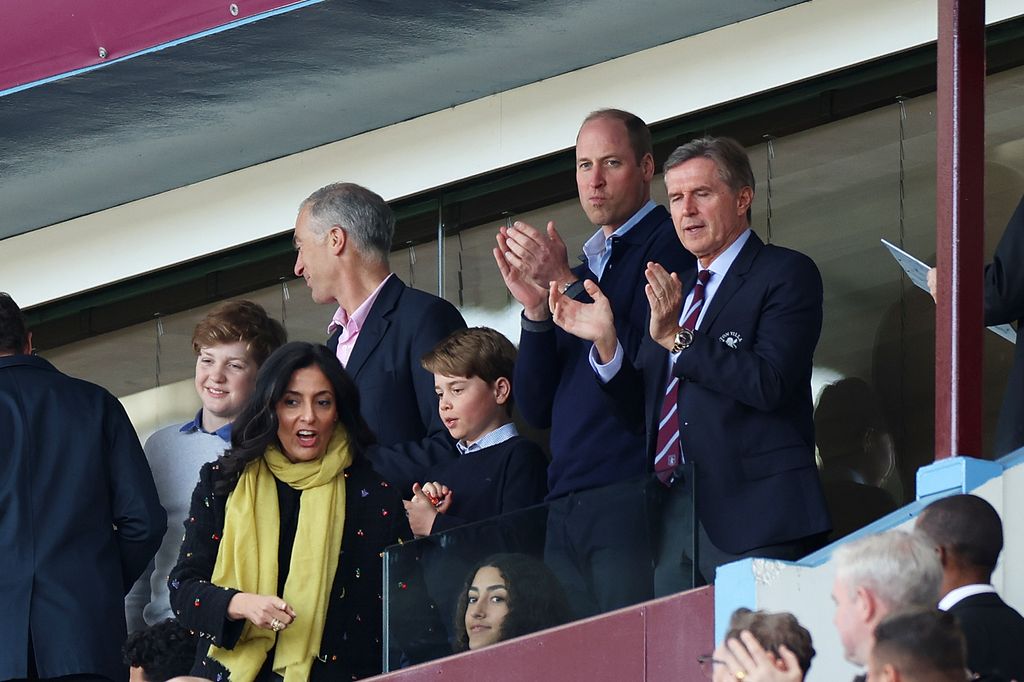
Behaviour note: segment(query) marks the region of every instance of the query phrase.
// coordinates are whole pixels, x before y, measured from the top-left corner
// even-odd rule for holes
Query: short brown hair
[[[750,632],[765,650],[779,657],[779,647],[784,644],[796,657],[803,673],[806,674],[816,653],[812,645],[811,635],[807,629],[803,627],[793,615],[787,612],[773,613],[761,610],[755,612],[745,608],[739,608],[732,615],[726,639],[738,639],[741,632],[745,630]]]
[[[606,108],[593,111],[583,121],[581,128],[588,123],[595,120],[617,120],[623,124],[627,132],[631,147],[636,157],[636,163],[640,165],[645,155],[649,154],[653,157],[653,147],[651,133],[646,123],[636,115],[623,110],[611,108]]]
[[[502,377],[506,378],[511,384],[517,352],[515,347],[505,336],[493,329],[485,327],[474,327],[455,331],[439,343],[421,358],[421,365],[431,373],[469,378],[478,377],[490,385]]]
[[[280,322],[269,317],[262,306],[254,302],[246,300],[222,302],[205,315],[196,326],[192,339],[193,351],[198,355],[201,348],[237,342],[244,342],[250,355],[258,365],[262,365],[271,353],[286,342],[287,334]]]

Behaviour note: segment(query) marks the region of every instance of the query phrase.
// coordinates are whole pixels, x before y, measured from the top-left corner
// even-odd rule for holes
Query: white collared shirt
[[[460,455],[467,455],[478,451],[504,442],[519,435],[517,428],[514,423],[510,422],[484,435],[472,443],[467,445],[464,441],[457,441],[456,447]]]
[[[937,608],[942,611],[947,611],[961,601],[969,597],[981,594],[992,593],[996,593],[996,589],[990,584],[972,584],[959,587],[952,590],[939,601]]]

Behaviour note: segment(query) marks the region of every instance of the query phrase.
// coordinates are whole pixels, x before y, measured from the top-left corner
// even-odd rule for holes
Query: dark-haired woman
[[[360,414],[357,390],[327,347],[297,342],[280,347],[261,367],[251,399],[234,423],[231,449],[216,462],[204,465],[192,500],[179,559],[169,578],[171,603],[178,618],[202,637],[193,674],[210,679],[240,682],[356,679],[381,672],[381,552],[386,546],[411,537],[399,496],[372,469],[362,453],[374,440]]]
[[[484,560],[469,573],[457,607],[455,619],[455,651],[476,650],[495,643],[565,623],[569,620],[569,606],[562,587],[552,572],[540,561],[524,554],[496,554]]]

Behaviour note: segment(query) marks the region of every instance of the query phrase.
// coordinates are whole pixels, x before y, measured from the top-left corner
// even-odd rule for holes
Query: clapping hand
[[[674,343],[674,338],[680,329],[679,320],[683,299],[681,281],[676,273],[669,274],[659,263],[649,262],[645,270],[645,276],[648,282],[645,289],[651,312],[649,327],[651,338],[660,345],[670,350]]]
[[[544,287],[549,281],[556,281],[561,285],[575,280],[567,261],[567,250],[564,242],[555,228],[554,222],[548,221],[546,235],[523,221],[517,221],[510,227],[499,228],[498,242],[505,254],[506,260],[515,268],[539,286]]]
[[[582,303],[566,296],[560,292],[557,283],[553,280],[549,286],[548,299],[554,322],[568,333],[594,343],[602,364],[606,364],[612,359],[618,343],[614,323],[614,316],[610,302],[600,289],[597,284],[590,280],[586,280],[583,287],[593,300],[591,304]]]

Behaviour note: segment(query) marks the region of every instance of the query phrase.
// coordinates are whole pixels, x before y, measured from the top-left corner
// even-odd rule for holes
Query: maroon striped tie
[[[660,414],[658,432],[655,451],[654,468],[655,473],[662,482],[668,485],[680,460],[681,450],[679,439],[679,421],[676,414],[678,405],[679,378],[671,375],[665,391]],[[697,275],[697,281],[693,290],[693,297],[688,314],[682,326],[690,330],[694,329],[704,301],[705,286],[710,278],[711,272],[707,270],[700,270]]]

